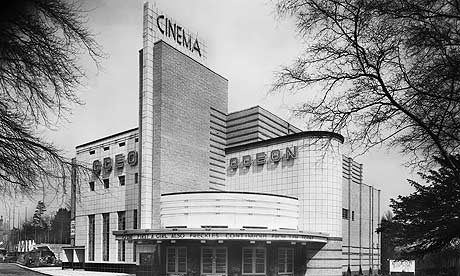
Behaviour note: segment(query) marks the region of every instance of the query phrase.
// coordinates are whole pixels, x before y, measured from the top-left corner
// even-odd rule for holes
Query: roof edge
[[[234,153],[239,151],[251,149],[266,146],[272,145],[276,143],[288,142],[296,140],[303,138],[314,137],[334,139],[338,140],[342,145],[344,142],[344,138],[341,134],[333,132],[327,131],[305,131],[301,132],[288,135],[278,137],[266,140],[254,142],[242,145],[235,146],[226,148],[225,151],[226,154],[230,153]]]
[[[87,142],[83,144],[78,145],[74,148],[78,149],[92,144],[100,142],[104,140],[105,140],[118,136],[128,133],[133,131],[138,130],[138,127],[136,127],[131,129],[130,129],[113,134],[107,136],[91,141]]]
[[[163,196],[176,195],[187,194],[191,194],[210,193],[218,193],[225,194],[223,193],[232,194],[245,194],[258,195],[262,195],[271,196],[280,197],[298,200],[298,198],[296,197],[289,196],[285,195],[273,194],[269,193],[253,192],[232,191],[191,191],[189,192],[181,192],[165,193],[160,195]]]

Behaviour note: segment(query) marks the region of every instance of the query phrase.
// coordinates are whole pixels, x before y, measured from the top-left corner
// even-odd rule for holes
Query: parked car
[[[5,257],[4,262],[16,262],[19,254],[18,252],[8,252]]]

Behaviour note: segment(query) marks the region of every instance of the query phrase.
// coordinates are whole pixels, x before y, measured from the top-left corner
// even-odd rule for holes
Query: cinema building
[[[139,275],[191,275],[248,276],[341,275],[349,270],[354,274],[376,274],[380,267],[380,238],[375,231],[378,225],[380,191],[363,184],[363,166],[340,153],[344,139],[340,134],[323,131],[301,130],[259,106],[230,113],[227,106],[227,79],[202,64],[200,57],[205,54],[205,47],[180,26],[147,3],[144,7],[144,44],[139,56],[140,71],[139,96],[139,126],[134,128],[80,145],[76,147],[76,162],[92,165],[92,176],[74,178],[72,195],[73,237],[72,246],[65,249],[64,267],[100,271],[127,272]]]

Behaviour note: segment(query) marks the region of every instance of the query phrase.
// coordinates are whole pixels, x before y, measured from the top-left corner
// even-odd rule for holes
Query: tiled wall
[[[344,156],[343,161],[343,208],[349,209],[350,215],[348,219],[342,219],[343,229],[343,237],[342,254],[344,259],[343,266],[343,272],[347,272],[349,263],[351,271],[358,272],[360,265],[363,272],[368,273],[370,267],[375,274],[380,266],[380,245],[379,236],[376,232],[380,217],[379,201],[380,191],[363,183],[363,165],[358,163],[352,159]],[[354,219],[352,214],[354,211]]]
[[[227,189],[233,191],[245,191],[262,192],[293,196],[298,198],[300,211],[299,230],[328,233],[333,237],[342,237],[342,231],[341,213],[342,207],[342,191],[340,142],[333,139],[313,138],[304,138],[289,142],[285,142],[274,145],[259,147],[227,155]],[[283,160],[276,164],[270,161],[262,166],[253,164],[248,169],[241,167],[236,170],[230,169],[229,162],[231,158],[236,157],[240,159],[245,155],[255,156],[258,152],[265,152],[268,156],[272,150],[278,149],[283,152],[288,147],[294,147],[298,149],[297,158],[292,160]]]
[[[102,162],[105,157],[111,157],[113,161],[113,170],[109,173],[101,173],[99,178],[92,175],[81,175],[78,182],[77,192],[76,213],[75,245],[88,247],[88,215],[95,215],[95,258],[94,262],[102,262],[102,213],[110,213],[110,232],[118,229],[118,211],[126,211],[126,223],[127,229],[132,229],[134,220],[134,210],[138,208],[138,184],[135,183],[135,175],[138,171],[138,166],[125,163],[123,170],[115,168],[115,156],[118,154],[123,154],[126,160],[129,151],[138,151],[137,129],[127,133],[97,142],[91,144],[81,148],[77,149],[77,161],[86,164],[91,167],[94,160],[99,160]],[[109,240],[110,251],[109,262],[117,262],[118,245],[112,233]],[[126,243],[126,262],[132,262],[132,243]],[[118,176],[125,175],[125,185],[120,187]],[[109,179],[109,189],[105,188],[102,181],[104,179]],[[89,181],[94,181],[94,191],[90,191]],[[85,250],[86,258],[88,262],[88,250]],[[108,151],[103,149],[108,147]]]

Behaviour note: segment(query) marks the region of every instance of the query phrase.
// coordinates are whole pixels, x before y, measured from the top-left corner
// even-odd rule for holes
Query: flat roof
[[[89,145],[96,143],[113,138],[117,136],[118,136],[132,132],[138,130],[138,127],[136,127],[131,129],[130,129],[106,136],[89,142],[82,144],[76,146],[76,150],[77,149],[88,146]]]
[[[240,151],[261,147],[268,146],[280,143],[293,141],[304,138],[317,137],[323,138],[323,137],[332,139],[336,139],[343,143],[344,143],[344,137],[340,134],[334,132],[326,131],[305,131],[301,132],[265,140],[250,143],[226,148],[224,153],[234,153]]]

